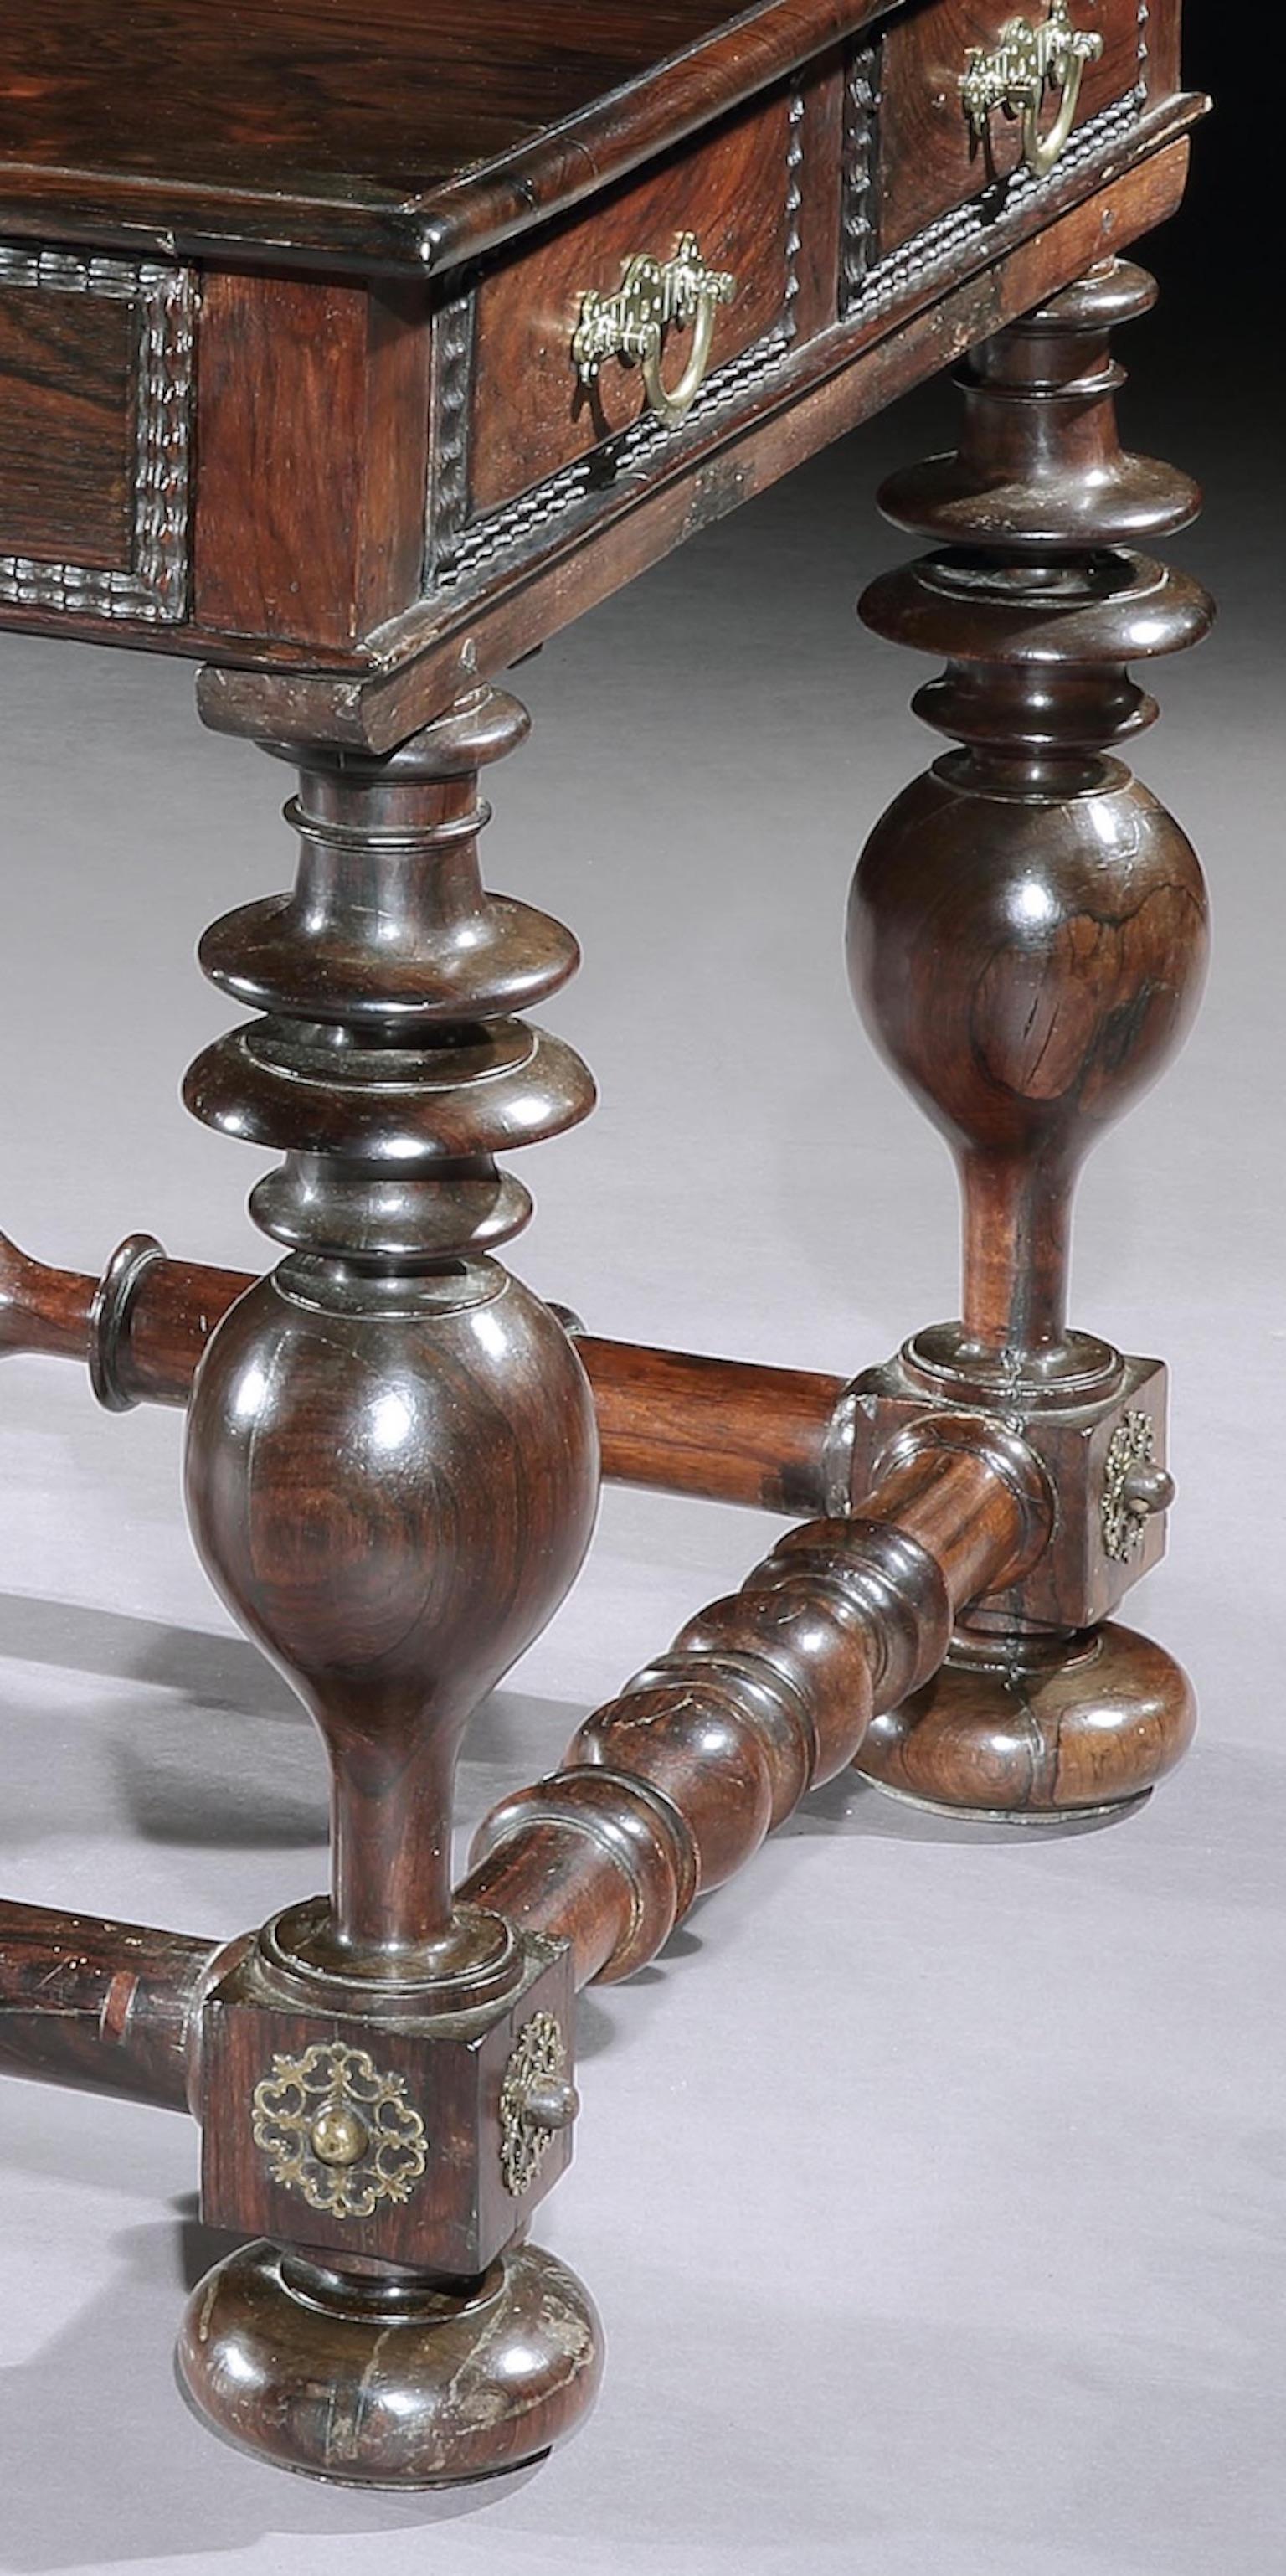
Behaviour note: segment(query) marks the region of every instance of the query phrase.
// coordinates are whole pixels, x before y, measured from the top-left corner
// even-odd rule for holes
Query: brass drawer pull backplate
[[[571,343],[571,357],[582,384],[592,387],[605,360],[615,357],[640,362],[650,408],[669,427],[684,420],[704,379],[709,362],[717,305],[731,302],[737,290],[735,276],[708,268],[694,234],[682,234],[674,257],[662,262],[643,252],[627,262],[619,290],[606,297],[593,288],[582,293],[578,322]],[[680,328],[694,325],[690,357],[677,383],[667,389],[661,378],[662,333],[670,323]]]
[[[1038,178],[1049,174],[1063,149],[1074,123],[1085,64],[1102,57],[1102,34],[1074,29],[1069,19],[1068,0],[1050,0],[1048,20],[1039,26],[1015,17],[1004,26],[994,50],[970,47],[960,85],[961,98],[975,142],[986,146],[991,112],[997,108],[1022,119],[1024,157],[1028,167]],[[1037,123],[1047,89],[1060,96],[1054,125],[1042,136]]]

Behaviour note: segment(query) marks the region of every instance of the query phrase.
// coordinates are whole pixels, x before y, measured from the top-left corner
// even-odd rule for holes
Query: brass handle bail
[[[970,47],[959,87],[974,142],[985,147],[992,111],[999,108],[1012,117],[1021,115],[1024,161],[1035,177],[1047,176],[1064,150],[1076,117],[1085,65],[1103,55],[1102,34],[1073,28],[1067,0],[1050,0],[1049,18],[1040,26],[1016,17],[1003,26],[996,48]],[[1039,117],[1047,89],[1060,94],[1055,121],[1046,133],[1039,132]]]
[[[644,252],[627,261],[619,290],[608,297],[591,288],[581,295],[578,322],[571,341],[571,356],[582,385],[593,386],[605,360],[614,357],[639,362],[650,409],[668,427],[678,426],[686,417],[708,370],[717,307],[736,296],[736,278],[707,266],[695,235],[684,233],[672,258],[663,262]],[[663,333],[668,324],[693,327],[693,341],[687,363],[677,383],[667,388],[660,373]]]

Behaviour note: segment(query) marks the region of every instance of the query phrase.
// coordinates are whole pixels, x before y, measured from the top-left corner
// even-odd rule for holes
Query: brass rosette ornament
[[[554,2135],[571,2124],[579,2108],[578,2095],[565,2073],[568,2052],[557,2020],[549,2012],[539,2012],[521,2029],[507,2066],[500,2096],[501,2167],[506,2189],[516,2199],[529,2189],[549,2149]]]
[[[272,2074],[257,2085],[251,2102],[254,2142],[268,2158],[274,2180],[284,2188],[298,2191],[312,2208],[342,2218],[368,2218],[382,2201],[406,2202],[425,2170],[428,2149],[424,2123],[408,2100],[404,2078],[378,2070],[368,2052],[334,2043],[311,2045],[298,2059],[275,2054]]]

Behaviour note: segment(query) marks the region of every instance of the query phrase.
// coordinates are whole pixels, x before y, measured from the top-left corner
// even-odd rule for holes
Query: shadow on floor
[[[126,2230],[115,2242],[121,2260],[114,2280],[29,2360],[0,2374],[0,2445],[5,2488],[0,2567],[26,2571],[166,2560],[244,2550],[268,2534],[323,2538],[418,2531],[477,2512],[528,2482],[532,2469],[478,2487],[404,2497],[347,2490],[289,2475],[230,2452],[188,2413],[175,2383],[170,2356],[185,2295],[234,2241],[202,2228],[186,2200],[166,2220]],[[127,2371],[128,2403],[113,2400]]]

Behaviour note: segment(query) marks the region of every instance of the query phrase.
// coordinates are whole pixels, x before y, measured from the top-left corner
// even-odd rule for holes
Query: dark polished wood
[[[193,2032],[206,1982],[221,1950],[215,1941],[0,1900],[0,2072],[119,2095],[179,2110],[188,2109]]]
[[[970,47],[995,48],[1015,12],[1010,0],[940,0],[899,14],[884,36],[879,67],[880,111],[874,218],[882,252],[898,250],[927,225],[985,190],[997,215],[1023,168],[1022,120],[997,111],[989,120],[986,141],[980,144],[959,112],[958,79]],[[1100,57],[1084,65],[1073,132],[1156,76],[1149,49],[1149,19],[1136,0],[1079,0],[1072,17],[1076,28],[1101,39]],[[1056,110],[1047,96],[1039,121],[1047,132]],[[1016,14],[1038,24],[1041,12],[1023,9]]]
[[[246,1020],[192,1067],[187,1100],[207,1124],[284,1156],[251,1203],[284,1258],[266,1280],[169,1261],[151,1237],[128,1237],[99,1281],[43,1269],[0,1240],[0,1348],[81,1356],[101,1404],[186,1403],[188,1509],[211,1579],[316,1720],[333,1783],[331,1885],[223,1944],[10,1905],[0,1908],[0,2064],[196,2112],[206,2221],[249,2237],[192,2297],[178,2360],[198,2411],[258,2458],[348,2483],[418,2487],[523,2465],[576,2425],[596,2389],[602,2338],[588,2295],[526,2232],[572,2152],[574,1984],[638,1968],[809,1790],[850,1763],[914,1797],[1015,1815],[1117,1807],[1144,1793],[1187,1741],[1192,1696],[1173,1661],[1111,1615],[1163,1545],[1165,1372],[1070,1327],[1065,1292],[1071,1191],[1084,1153],[1177,1044],[1201,979],[1201,880],[1183,835],[1113,757],[1153,710],[1125,666],[1202,631],[1203,595],[1134,551],[1191,513],[1192,488],[1116,443],[1106,331],[1145,299],[1119,251],[1179,204],[1198,101],[1180,90],[1177,0],[1067,0],[1075,27],[1102,34],[1055,164],[1018,170],[1015,118],[972,131],[960,85],[969,46],[1001,40],[1014,0],[586,0],[574,10],[483,1],[224,0],[52,0],[7,32],[0,82],[0,625],[201,657],[201,713],[298,769],[296,885],[214,924],[202,963]],[[599,1341],[531,1295],[495,1258],[531,1211],[503,1156],[584,1116],[593,1088],[577,1055],[526,1020],[575,968],[571,934],[481,883],[479,777],[525,730],[502,671],[675,546],[931,372],[972,350],[961,452],[897,480],[888,503],[936,552],[867,595],[871,623],[948,661],[918,704],[959,747],[896,805],[867,846],[851,916],[854,980],[880,1044],[953,1142],[966,1202],[963,1314],[850,1383]],[[463,1887],[449,1873],[454,1760],[470,1712],[558,1608],[590,1538],[602,1444],[609,1473],[807,1516],[577,1734],[561,1772],[501,1804]],[[690,410],[643,391],[643,361],[672,386],[704,329],[689,302],[582,384],[572,343],[586,290],[611,295],[636,253],[666,261],[690,232],[727,275]]]
[[[661,169],[553,229],[537,250],[512,257],[489,270],[478,286],[471,405],[480,434],[475,441],[471,499],[475,512],[496,507],[646,416],[647,402],[638,367],[605,369],[592,389],[582,387],[568,361],[567,318],[588,286],[614,291],[627,261],[643,248],[667,256],[685,230],[695,231],[709,265],[737,277],[740,289],[715,317],[711,366],[723,366],[784,317],[791,265],[785,244],[797,218],[790,205],[791,94],[779,89],[766,105],[756,104],[665,162]]]
[[[496,1151],[569,1126],[592,1106],[592,1083],[573,1051],[513,1015],[563,982],[578,962],[570,935],[524,905],[483,894],[477,867],[478,770],[521,740],[527,720],[515,702],[484,691],[384,763],[305,754],[290,814],[301,839],[295,891],[226,917],[201,944],[205,971],[234,999],[263,1012],[205,1053],[188,1075],[187,1102],[204,1122],[287,1155],[252,1194],[255,1217],[289,1255],[224,1316],[201,1363],[188,1419],[189,1497],[202,1550],[237,1610],[302,1687],[340,1766],[335,1951],[392,1951],[424,1963],[449,1927],[441,1810],[459,1725],[564,1591],[587,1543],[597,1491],[597,1452],[589,1390],[567,1333],[488,1254],[527,1222],[529,1194],[495,1167]],[[414,1862],[391,1857],[384,1776],[407,1774],[422,1775]],[[352,1472],[348,1508],[328,1531],[338,1455]],[[434,1540],[442,1517],[457,1530],[451,1557]],[[437,1510],[420,1521],[434,1480]]]
[[[130,413],[137,318],[126,300],[101,296],[43,294],[0,280],[0,554],[77,560],[96,568],[123,565],[129,558],[133,456]]]
[[[350,648],[403,607],[420,589],[428,453],[429,333],[422,298],[407,290],[234,272],[209,276],[203,296],[196,434],[201,460],[192,612],[198,625],[227,633]]]
[[[497,2475],[541,2458],[578,2423],[597,2392],[603,2353],[602,2325],[583,2285],[567,2265],[538,2247],[521,2244],[475,2281],[457,2284],[398,2276],[354,2278],[260,2241],[235,2252],[216,2266],[185,2315],[177,2353],[181,2381],[222,2435],[260,2459],[267,2453],[281,2467],[346,2483],[400,2489],[452,2485]]]
[[[504,2179],[501,2098],[528,2031],[549,2028],[564,2059],[572,2041],[567,1954],[451,1896],[450,1846],[455,1758],[468,1715],[545,1624],[581,1563],[597,1506],[598,1455],[592,1396],[569,1334],[491,1255],[526,1223],[531,1200],[493,1156],[569,1126],[592,1105],[592,1083],[572,1050],[517,1017],[574,971],[576,943],[546,916],[481,888],[478,773],[524,737],[527,717],[514,700],[483,690],[384,762],[300,751],[295,889],[218,921],[200,950],[207,975],[259,1014],[203,1054],[187,1077],[187,1103],[207,1124],[286,1154],[251,1195],[254,1216],[287,1257],[227,1310],[200,1360],[187,1419],[186,1494],[197,1550],[233,1614],[287,1676],[322,1732],[332,1775],[331,1895],[279,1915],[209,1993],[201,2031],[202,2207],[209,2223],[304,2248],[338,2288],[301,2292],[291,2264],[241,2258],[195,2294],[179,2358],[190,2395],[216,2426],[290,2466],[412,2484],[475,2473],[479,2455],[455,2409],[458,2295],[497,2372],[476,2434],[495,2467],[542,2447],[591,2400],[599,2363],[588,2306],[547,2413],[527,2382],[522,2286],[543,2258],[507,2252],[571,2153],[566,2121],[521,2185]],[[416,2284],[418,2327],[396,2341],[399,2443],[364,2395],[381,2369],[389,2314]],[[291,2355],[301,2339],[335,2383],[335,2409],[299,2419]],[[249,2399],[239,2369],[254,2264],[254,2316],[277,2316],[277,2341]],[[432,2133],[391,2188],[371,2099],[391,2103],[396,2135]],[[300,2153],[273,2154],[264,2103],[306,2126]],[[308,2069],[340,2088],[307,2127]],[[350,2167],[363,2178],[355,2200],[333,2178]]]
[[[980,1591],[1018,1575],[1043,1552],[1052,1526],[1051,1494],[1036,1459],[999,1427],[975,1416],[941,1416],[909,1428],[894,1447],[883,1478],[846,1519],[811,1522],[791,1532],[733,1595],[698,1613],[659,1660],[577,1730],[562,1771],[501,1803],[479,1831],[464,1895],[535,1931],[555,1926],[572,1941],[577,1982],[627,1977],[654,1956],[697,1899],[740,1869],[811,1788],[833,1777],[852,1760],[876,1711],[899,1705],[942,1661],[956,1613]]]
[[[804,1515],[823,1510],[845,1489],[852,1432],[846,1381],[835,1376],[616,1342],[588,1334],[576,1323],[573,1338],[595,1400],[603,1477],[609,1480]],[[143,1401],[186,1407],[199,1362],[216,1324],[256,1283],[253,1275],[171,1260],[153,1237],[127,1237],[100,1279],[37,1262],[0,1235],[0,1352],[75,1358],[89,1365],[100,1401],[122,1412]]]
[[[1159,111],[1142,163],[1088,195],[1055,171],[1039,208],[1028,199],[1005,213],[961,262],[965,279],[932,264],[911,275],[895,305],[873,296],[748,395],[744,406],[696,416],[660,444],[646,475],[596,478],[579,506],[556,514],[499,567],[484,563],[476,582],[438,587],[383,631],[378,662],[365,655],[355,671],[326,671],[324,654],[309,652],[307,673],[279,667],[290,657],[247,648],[236,655],[194,629],[185,641],[212,655],[197,684],[200,714],[214,729],[259,738],[271,733],[386,750],[440,711],[480,673],[494,675],[633,579],[681,543],[772,483],[1113,249],[1166,220],[1181,201],[1189,161],[1184,132],[1198,110],[1191,104]]]
[[[57,0],[8,31],[0,189],[8,221],[110,232],[277,261],[285,252],[423,272],[460,261],[607,185],[875,17],[890,0],[766,0],[743,11],[722,0],[662,0],[643,11],[612,0],[583,0],[573,19],[553,0],[515,10],[506,0],[335,1],[322,13],[307,0],[268,0],[251,30],[234,0],[134,0],[128,15],[105,12],[92,0]]]
[[[613,1342],[578,1331],[577,1348],[594,1393],[605,1479],[804,1516],[831,1508],[848,1472],[851,1437],[845,1382],[835,1376]]]
[[[1060,1498],[1060,1536],[1030,1584],[974,1611],[954,1660],[927,1693],[888,1717],[858,1758],[868,1777],[941,1803],[1030,1814],[1126,1802],[1148,1789],[1187,1747],[1194,1717],[1186,1681],[1159,1649],[1116,1631],[1108,1695],[1098,1691],[1103,1650],[1085,1635],[1160,1552],[1169,1481],[1164,1472],[1164,1372],[1067,1325],[1072,1194],[1086,1152],[1171,1058],[1189,1023],[1203,982],[1208,936],[1202,871],[1181,828],[1110,752],[1157,714],[1126,665],[1200,640],[1212,612],[1201,588],[1136,549],[1193,517],[1199,498],[1188,477],[1120,449],[1108,333],[1154,300],[1151,279],[1116,260],[983,346],[964,373],[965,427],[959,452],[897,476],[881,496],[887,514],[940,549],[868,590],[861,613],[879,634],[949,656],[946,675],[919,690],[916,711],[960,746],[902,795],[869,839],[855,879],[848,929],[854,991],[876,1042],[953,1147],[965,1207],[961,1321],[915,1336],[889,1371],[873,1373],[859,1415],[876,1441],[923,1400],[988,1402],[1022,1428],[1050,1469]],[[1115,1456],[1136,1431],[1155,1484],[1116,1536],[1105,1512]]]
[[[302,0],[280,0],[228,64],[226,10],[162,0],[114,30],[95,0],[59,0],[50,19],[22,35],[40,69],[7,68],[12,118],[0,124],[0,288],[25,304],[22,337],[56,345],[100,297],[86,270],[116,261],[114,295],[150,309],[133,387],[98,391],[98,431],[115,458],[117,534],[102,583],[102,529],[48,553],[38,507],[0,558],[0,620],[210,657],[206,712],[232,730],[389,749],[671,545],[891,398],[894,391],[1164,216],[1182,187],[1176,151],[1200,104],[1178,90],[1172,46],[1144,41],[1135,0],[1077,0],[1111,39],[1089,74],[1068,160],[1029,185],[998,188],[970,150],[958,85],[968,44],[993,32],[997,9],[936,0],[914,9],[854,0],[776,0],[739,18],[676,8],[647,19],[608,0],[567,27],[546,15],[378,7],[357,48]],[[590,390],[579,383],[570,347],[585,290],[610,291],[636,251],[667,257],[691,228],[736,281],[716,319],[709,377],[689,419],[665,428],[645,411],[637,365],[611,363]],[[46,368],[39,391],[48,476],[75,445],[87,395]],[[29,442],[30,363],[0,340],[0,427]],[[163,105],[149,111],[148,29],[162,47]],[[1005,310],[967,298],[971,280],[1006,293]],[[681,366],[686,333],[667,328],[667,365]],[[556,128],[539,123],[552,88],[564,102]],[[897,190],[917,192],[895,228]]]
[[[895,1704],[938,1663],[955,1614],[982,1588],[1020,1572],[1048,1546],[1054,1507],[1045,1474],[1025,1445],[982,1416],[932,1414],[901,1434],[884,1476],[847,1518],[816,1521],[786,1534],[738,1593],[697,1613],[663,1656],[579,1728],[562,1771],[502,1804],[480,1831],[481,1857],[454,1900],[476,1922],[498,1913],[527,1937],[537,1974],[549,1967],[551,1944],[577,1983],[624,1977],[652,1957],[696,1897],[738,1871],[808,1790],[845,1767],[871,1716]],[[7,2069],[198,2110],[214,2095],[244,2100],[248,2068],[237,2066],[256,2005],[287,1995],[272,2024],[297,2054],[322,1987],[307,1974],[325,1910],[312,1903],[227,1946],[9,1904],[0,1927],[0,2025]],[[229,2121],[214,2131],[215,2212],[232,2224],[288,2219],[296,2234],[326,2242],[326,2225],[257,2177],[241,2128]],[[416,2045],[415,1986],[390,1978],[361,1995],[358,2027],[409,2070]],[[454,2132],[451,2168],[474,2177],[461,2079],[480,2035],[476,2010],[462,2020],[467,2047],[435,2068],[434,2128]],[[358,1981],[325,1981],[328,2035],[347,2024]]]
[[[940,1671],[896,1708],[879,1713],[859,1751],[858,1766],[875,1784],[932,1806],[1004,1817],[1083,1815],[1125,1808],[1150,1792],[1181,1760],[1195,1732],[1196,1706],[1190,1682],[1174,1658],[1154,1641],[1113,1620],[1073,1634],[1029,1635],[975,1629],[965,1616]]]

